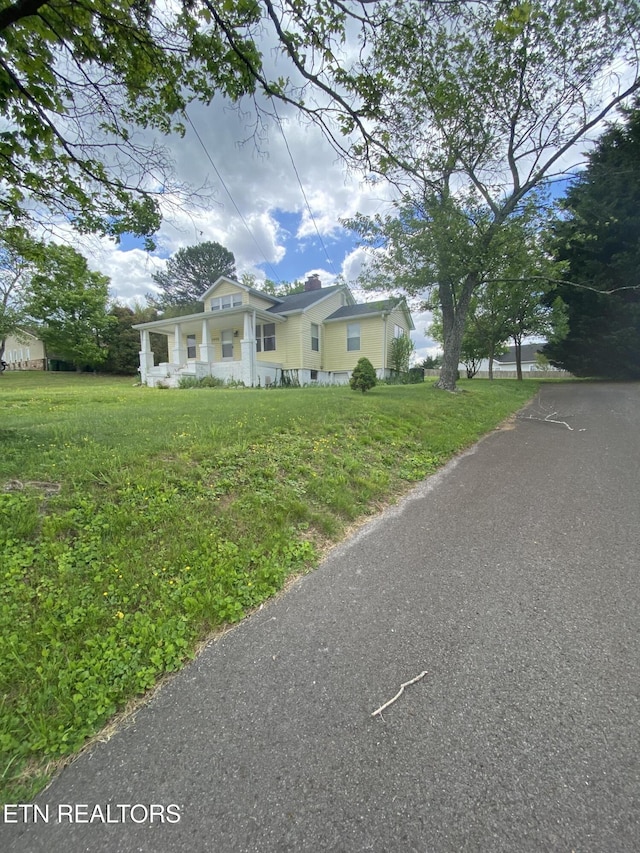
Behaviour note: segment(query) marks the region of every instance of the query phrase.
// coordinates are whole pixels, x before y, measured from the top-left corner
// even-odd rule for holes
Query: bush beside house
[[[349,381],[350,387],[354,390],[359,390],[363,393],[376,385],[377,379],[375,369],[370,361],[365,357],[359,359],[353,371]]]

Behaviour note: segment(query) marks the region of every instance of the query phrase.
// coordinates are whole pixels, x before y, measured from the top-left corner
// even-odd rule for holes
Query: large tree
[[[328,49],[343,37],[347,18],[368,29],[368,23],[357,14],[372,5],[365,0],[346,13],[342,0],[325,0],[310,5],[293,0],[256,0],[240,3],[223,0],[185,0],[173,3],[144,0],[16,0],[0,7],[0,108],[4,118],[0,135],[0,212],[41,221],[59,216],[82,231],[97,231],[118,237],[127,231],[150,237],[160,224],[161,206],[181,202],[167,152],[157,143],[156,134],[183,133],[188,119],[185,108],[195,99],[207,103],[220,94],[235,103],[246,95],[274,97],[296,104],[304,113],[316,119],[338,146],[340,135],[327,116],[337,112],[334,102],[359,125],[358,111],[343,98],[340,58]],[[272,75],[266,71],[275,45],[287,55],[295,83],[282,76],[282,66]],[[332,97],[319,106],[301,90],[304,83]],[[326,71],[334,87],[331,91],[324,78]],[[269,59],[263,64],[262,51]]]
[[[39,263],[39,269],[31,278],[25,311],[37,326],[37,334],[45,343],[49,352],[72,363],[79,369],[97,366],[106,359],[105,335],[116,320],[108,315],[108,278],[100,273],[90,271],[85,258],[71,247],[56,245],[47,246],[45,258]]]
[[[33,239],[26,230],[5,218],[0,224],[0,359],[3,358],[7,335],[18,334],[25,321],[25,304],[31,277],[35,270],[37,261],[43,256],[44,248],[40,242]]]
[[[15,216],[36,219],[58,214],[83,231],[99,231],[117,236],[126,231],[150,236],[159,225],[158,195],[169,182],[169,162],[151,138],[144,141],[134,133],[136,124],[167,131],[171,128],[172,118],[185,102],[180,90],[183,62],[180,40],[154,11],[155,3],[93,0],[16,0],[0,9],[0,105],[5,120],[0,144],[1,158],[0,210]]]
[[[203,310],[200,300],[204,292],[222,275],[232,277],[236,276],[235,259],[233,253],[217,242],[208,241],[192,246],[180,249],[167,261],[166,268],[160,272],[154,273],[152,277],[159,291],[157,294],[148,294],[147,299],[151,306],[166,313],[177,307],[182,312],[197,312]]]
[[[555,261],[546,248],[543,230],[549,209],[545,194],[533,192],[520,212],[509,217],[492,241],[485,254],[485,264],[480,283],[471,296],[461,347],[461,361],[466,365],[468,375],[477,372],[479,360],[486,358],[489,362],[489,378],[493,379],[493,361],[495,356],[505,351],[505,344],[510,339],[514,342],[517,378],[522,381],[521,352],[523,341],[529,336],[542,336],[549,339],[561,338],[566,332],[565,307],[558,295],[550,297],[557,279],[564,273],[564,264]],[[442,313],[438,310],[439,320],[431,331],[438,334],[441,341],[444,337]]]
[[[507,1],[491,3],[405,3],[393,7],[362,63],[362,71],[378,98],[370,123],[387,152],[369,146],[366,153],[374,168],[404,191],[395,216],[376,220],[361,219],[355,223],[364,238],[399,261],[388,277],[388,286],[421,295],[436,287],[443,320],[444,354],[439,387],[454,389],[461,343],[472,295],[481,284],[493,244],[532,191],[576,161],[576,149],[617,105],[624,102],[640,87],[637,35],[640,30],[640,7],[634,3],[539,0],[525,3]],[[411,261],[404,253],[412,236]]]
[[[210,102],[218,91],[235,101],[250,93],[266,113],[275,98],[290,103],[317,124],[341,154],[406,192],[402,205],[420,209],[437,236],[430,283],[438,288],[445,331],[445,351],[441,384],[452,389],[466,314],[488,246],[528,193],[554,171],[564,168],[571,153],[614,107],[638,89],[639,4],[614,0],[497,0],[493,3],[408,0],[404,2],[263,0],[236,3],[219,0],[191,0],[157,9],[153,0],[132,3],[97,0],[18,0],[0,11],[0,97],[9,122],[3,138],[3,206],[17,213],[29,208],[29,197],[68,216],[77,226],[119,234],[128,229],[148,234],[158,223],[158,205],[150,186],[169,197],[165,180],[151,173],[156,149],[147,158],[137,145],[136,125],[166,131],[179,126],[191,98]],[[447,246],[447,233],[460,230],[459,220],[467,220],[472,240],[465,245]],[[471,217],[481,207],[485,215]]]
[[[139,368],[140,332],[131,328],[134,324],[153,321],[159,318],[158,313],[153,307],[136,304],[132,307],[115,303],[109,310],[109,315],[114,319],[103,335],[103,340],[107,354],[104,361],[100,366],[101,371],[118,374],[133,375],[138,374]],[[168,338],[164,335],[151,333],[151,347],[159,362],[168,362]]]
[[[563,202],[564,216],[555,223],[553,241],[557,258],[566,264],[565,282],[558,285],[549,298],[561,297],[568,311],[568,334],[561,340],[552,342],[544,348],[544,353],[554,365],[565,368],[576,375],[640,379],[640,103],[635,108],[624,113],[625,122],[609,127],[589,157],[587,167],[569,191]]]
[[[564,305],[558,297],[546,299],[557,278],[563,274],[564,265],[555,262],[546,249],[543,233],[548,207],[546,200],[540,193],[532,193],[524,205],[522,212],[509,218],[493,241],[490,255],[492,262],[487,278],[474,294],[470,321],[485,338],[489,351],[486,356],[490,359],[490,375],[492,375],[492,358],[498,351],[494,348],[510,339],[514,342],[517,378],[522,381],[521,352],[523,341],[529,336],[541,336],[548,339],[561,337],[566,331]]]

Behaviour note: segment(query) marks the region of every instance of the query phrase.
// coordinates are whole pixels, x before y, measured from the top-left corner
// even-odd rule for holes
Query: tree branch
[[[18,1],[0,11],[0,33],[23,18],[34,15],[42,6],[46,5],[47,0],[16,0]]]

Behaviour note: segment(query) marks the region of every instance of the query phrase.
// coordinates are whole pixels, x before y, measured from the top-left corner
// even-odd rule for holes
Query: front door
[[[222,330],[221,337],[222,359],[233,359],[233,339],[234,333],[232,329],[227,330]]]

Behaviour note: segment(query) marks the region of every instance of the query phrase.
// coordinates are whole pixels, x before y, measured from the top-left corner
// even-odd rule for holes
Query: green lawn
[[[323,548],[341,537],[348,526],[432,472],[524,404],[537,391],[538,382],[464,380],[457,396],[433,390],[432,385],[380,386],[364,395],[346,388],[161,390],[134,386],[132,379],[58,373],[10,373],[0,376],[0,801],[29,799],[46,778],[47,765],[73,753],[131,699],[151,688],[162,674],[178,669],[208,632],[236,620],[281,588],[288,575],[314,567]]]

